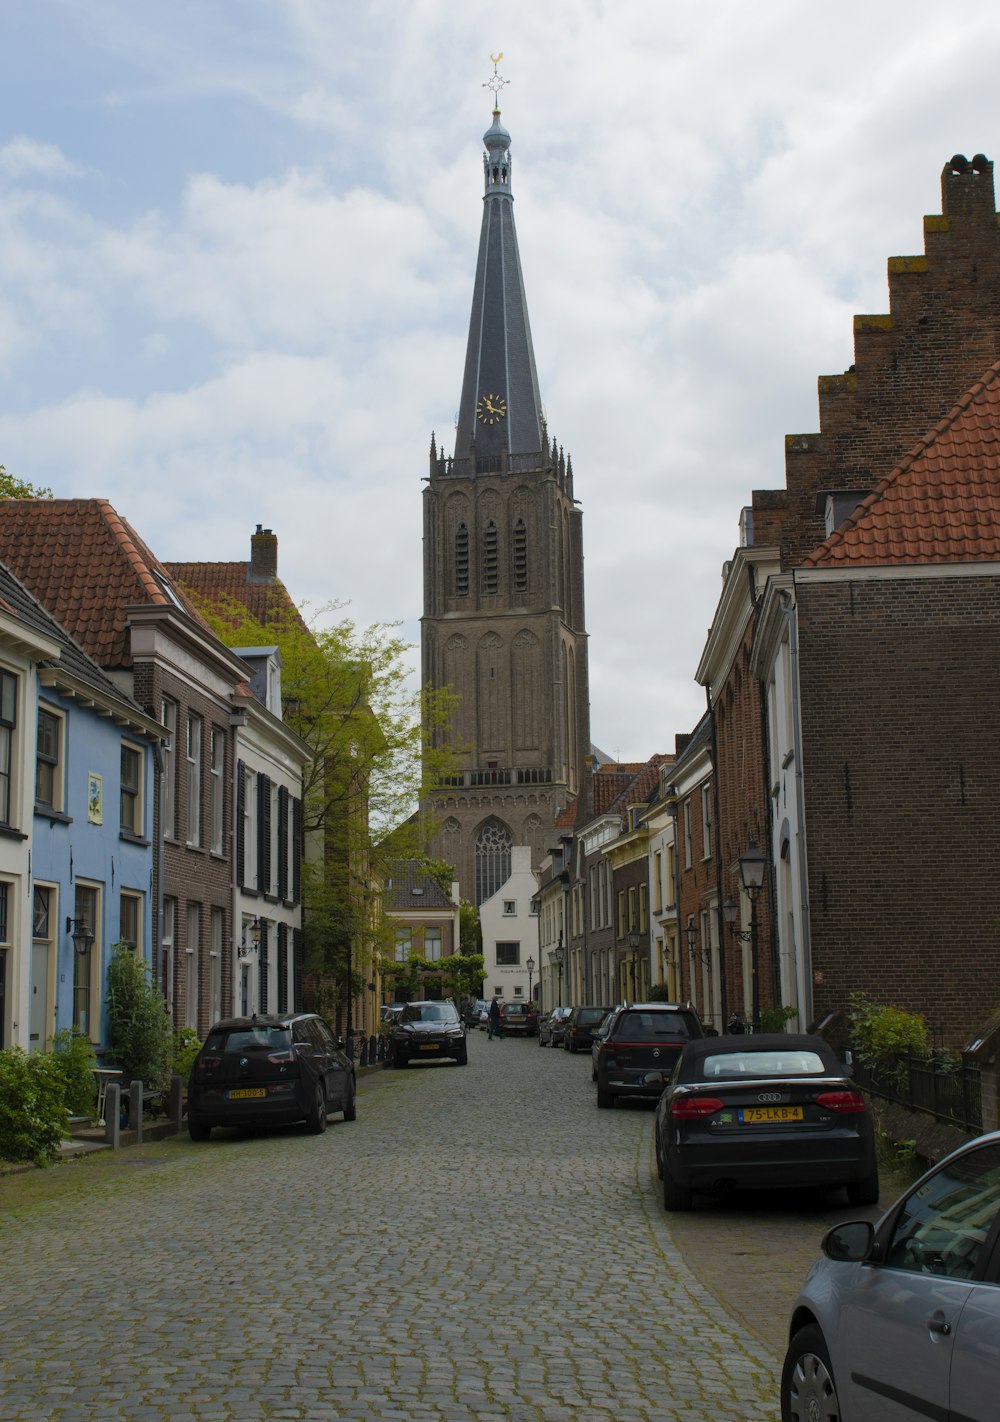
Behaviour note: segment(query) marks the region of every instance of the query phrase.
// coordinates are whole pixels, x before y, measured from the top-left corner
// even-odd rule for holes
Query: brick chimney
[[[263,529],[259,523],[251,540],[251,552],[249,581],[259,583],[275,581],[277,574],[277,538],[270,529]]]

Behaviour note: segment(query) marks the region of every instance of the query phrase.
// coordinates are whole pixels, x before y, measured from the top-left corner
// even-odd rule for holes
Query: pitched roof
[[[202,600],[224,615],[225,605],[229,603],[242,604],[255,621],[265,626],[283,622],[290,617],[307,630],[307,626],[282,581],[276,577],[264,579],[252,576],[250,562],[169,562],[164,565],[172,577],[197,600]]]
[[[454,910],[455,905],[434,878],[418,860],[390,860],[384,893],[384,904],[387,911],[403,912],[421,910]]]
[[[101,667],[128,667],[131,663],[125,608],[141,605],[175,605],[204,626],[202,616],[174,584],[161,563],[106,499],[54,499],[0,500],[0,557],[61,625],[66,628]]]
[[[115,703],[130,717],[147,719],[137,703],[108,678],[72,637],[31,594],[7,567],[0,563],[0,604],[23,622],[56,643],[59,648],[59,657],[45,657],[38,661],[39,669],[54,668],[91,688],[93,693],[105,703]]]
[[[803,567],[950,563],[1000,560],[1000,360],[962,396],[958,403],[824,542],[803,563]]]

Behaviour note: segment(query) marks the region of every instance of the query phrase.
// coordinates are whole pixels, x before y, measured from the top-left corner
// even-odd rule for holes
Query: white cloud
[[[35,140],[25,135],[18,135],[0,146],[0,175],[16,180],[27,177],[61,179],[80,175],[81,169],[68,160],[60,148],[55,145]]]

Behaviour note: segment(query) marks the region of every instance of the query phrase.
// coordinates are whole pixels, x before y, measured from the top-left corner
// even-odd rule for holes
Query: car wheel
[[[194,1142],[203,1142],[209,1140],[211,1135],[212,1127],[189,1119],[188,1126],[188,1131],[190,1139]]]
[[[663,1163],[658,1135],[655,1140],[655,1158],[657,1173],[658,1177],[662,1180],[664,1171]]]
[[[841,1413],[827,1347],[820,1329],[812,1324],[797,1332],[792,1339],[785,1357],[781,1381],[781,1422],[839,1422]]]
[[[468,1057],[467,1046],[464,1046],[461,1052],[455,1058],[457,1065],[466,1065],[468,1062]]]
[[[609,1109],[614,1107],[615,1101],[615,1096],[611,1089],[598,1080],[597,1091],[597,1104],[600,1109]]]
[[[663,1194],[664,1208],[669,1211],[691,1211],[693,1204],[693,1192],[690,1188],[677,1184],[669,1174],[669,1168],[664,1161],[662,1168]]]
[[[356,1091],[356,1085],[352,1079],[348,1096],[343,1109],[343,1114],[345,1122],[352,1122],[356,1120],[357,1116]]]
[[[880,1192],[878,1170],[876,1165],[867,1177],[859,1181],[849,1183],[846,1187],[847,1199],[852,1206],[873,1205],[878,1203]]]
[[[592,1078],[591,1076],[592,1081],[596,1082],[598,1078],[596,1070],[592,1066]]]
[[[321,1082],[316,1082],[315,1099],[306,1120],[308,1131],[312,1134],[322,1134],[327,1128],[327,1107],[325,1091]]]

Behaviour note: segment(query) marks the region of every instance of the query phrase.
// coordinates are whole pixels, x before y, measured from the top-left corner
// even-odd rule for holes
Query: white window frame
[[[424,928],[423,943],[424,951],[423,956],[429,961],[440,961],[442,954],[443,937],[441,928],[437,926],[429,926]]]
[[[188,902],[186,910],[185,978],[185,999],[184,1024],[197,1031],[199,1007],[200,925],[201,903]]]
[[[704,862],[712,858],[712,786],[710,782],[701,787],[702,837],[702,858]]]
[[[209,849],[213,853],[222,855],[224,847],[224,778],[226,739],[225,732],[219,726],[212,726],[210,730],[210,802]]]
[[[18,802],[18,742],[21,678],[16,672],[7,667],[0,667],[0,823],[13,828]],[[3,717],[3,684],[8,679],[13,683],[12,714],[10,718]],[[6,807],[3,803],[4,795],[5,791]]]
[[[164,696],[161,700],[161,721],[168,734],[161,747],[162,763],[161,794],[161,833],[164,838],[172,839],[176,837],[176,753],[178,710],[177,702]]]
[[[210,940],[209,955],[210,961],[209,1002],[211,1023],[217,1021],[222,1017],[222,975],[225,916],[222,907],[210,907]]]
[[[135,926],[136,932],[135,939],[131,946],[136,956],[141,959],[143,955],[144,897],[141,892],[124,887],[120,892],[119,899],[119,940],[127,942],[124,930],[124,916],[122,909],[126,900],[133,902],[135,906]]]
[[[186,719],[186,844],[194,849],[201,846],[202,817],[201,810],[203,722],[201,716],[188,712]]]

